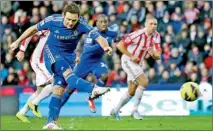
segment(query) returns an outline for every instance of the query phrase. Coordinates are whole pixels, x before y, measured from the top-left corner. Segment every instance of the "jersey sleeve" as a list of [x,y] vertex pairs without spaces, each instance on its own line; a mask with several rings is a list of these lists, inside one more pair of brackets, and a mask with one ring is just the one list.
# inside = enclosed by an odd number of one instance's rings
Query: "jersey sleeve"
[[20,46],[19,51],[25,52],[31,40],[34,36],[39,36],[40,33],[41,35],[41,31],[40,31],[35,34],[22,41]]
[[133,38],[129,36],[131,35],[129,34],[127,35],[125,35],[122,39],[122,43],[123,41],[124,46],[126,46],[126,47],[134,43],[133,40]]
[[119,33],[119,26],[116,24],[111,25],[109,28],[108,26],[108,30],[114,32],[113,35],[113,39],[116,39]]
[[101,35],[99,33],[97,30],[92,30],[88,33],[88,37],[92,38],[94,40]]
[[36,25],[38,31],[45,30],[46,30],[50,29],[52,24],[53,16],[50,16],[46,18],[37,24]]
[[161,50],[160,44],[161,40],[160,35],[158,32],[155,37],[154,50],[157,51]]

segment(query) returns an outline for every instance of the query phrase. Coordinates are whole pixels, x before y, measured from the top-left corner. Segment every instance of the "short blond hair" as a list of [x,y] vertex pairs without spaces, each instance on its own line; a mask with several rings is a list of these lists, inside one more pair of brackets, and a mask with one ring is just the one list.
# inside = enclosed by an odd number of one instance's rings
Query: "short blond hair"
[[150,20],[156,20],[157,22],[157,20],[154,16],[150,15],[147,15],[146,18],[145,23],[149,21]]

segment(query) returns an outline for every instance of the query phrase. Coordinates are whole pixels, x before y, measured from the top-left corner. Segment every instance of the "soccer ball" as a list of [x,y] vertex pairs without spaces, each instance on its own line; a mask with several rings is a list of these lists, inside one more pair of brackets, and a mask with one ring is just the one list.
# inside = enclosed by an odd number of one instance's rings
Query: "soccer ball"
[[197,84],[193,82],[186,82],[188,83],[184,83],[181,88],[180,91],[181,96],[184,100],[189,101],[194,101],[200,96],[200,92],[198,84]]

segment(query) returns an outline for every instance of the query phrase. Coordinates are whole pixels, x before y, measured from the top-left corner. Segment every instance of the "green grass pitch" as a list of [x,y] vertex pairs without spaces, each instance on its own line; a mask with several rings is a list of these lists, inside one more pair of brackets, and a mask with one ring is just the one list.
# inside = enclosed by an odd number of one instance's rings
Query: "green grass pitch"
[[[146,116],[145,115],[144,120],[135,120],[131,117],[120,117],[123,119],[119,121],[114,120],[112,117],[61,117],[58,122],[63,129],[70,130],[212,130],[212,116]],[[32,124],[28,124],[20,122],[15,116],[1,116],[1,126],[2,130],[41,130],[43,126],[45,123],[46,118],[40,118],[42,119],[34,118],[29,118]]]

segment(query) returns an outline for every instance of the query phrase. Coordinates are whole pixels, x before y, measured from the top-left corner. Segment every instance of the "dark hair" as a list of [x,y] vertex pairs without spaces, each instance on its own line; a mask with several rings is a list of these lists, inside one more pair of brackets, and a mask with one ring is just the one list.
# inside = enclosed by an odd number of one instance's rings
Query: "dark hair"
[[73,3],[65,5],[65,7],[63,9],[63,13],[65,16],[66,12],[67,12],[75,14],[79,14],[78,15],[80,14],[80,10],[78,6],[79,5],[74,4],[76,3]]
[[107,18],[108,20],[108,17],[104,14],[99,14],[96,19],[97,22],[100,18]]

